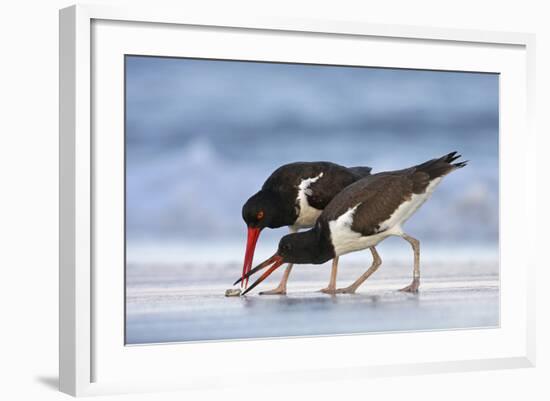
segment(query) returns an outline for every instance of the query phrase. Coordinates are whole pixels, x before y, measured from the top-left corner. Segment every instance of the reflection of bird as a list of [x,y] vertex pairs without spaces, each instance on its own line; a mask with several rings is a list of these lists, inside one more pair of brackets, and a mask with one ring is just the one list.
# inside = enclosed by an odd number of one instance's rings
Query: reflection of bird
[[[297,162],[281,166],[275,170],[262,186],[261,190],[248,199],[244,205],[242,211],[243,218],[248,227],[248,235],[242,275],[241,286],[248,281],[243,278],[250,270],[257,240],[263,227],[275,228],[289,226],[291,232],[295,232],[299,229],[312,227],[327,204],[344,188],[356,181],[370,174],[371,167],[353,167],[349,168],[328,162]],[[287,281],[293,265],[289,264],[277,288],[261,294],[285,294]],[[336,269],[337,259],[333,263],[333,270]]]
[[243,295],[254,288],[283,263],[320,264],[347,253],[369,248],[373,256],[373,263],[369,269],[348,287],[334,291],[340,293],[353,293],[382,263],[374,246],[389,236],[400,236],[411,244],[414,252],[414,266],[412,283],[401,290],[411,292],[417,292],[420,278],[419,263],[419,241],[402,231],[402,225],[429,197],[444,176],[457,169],[465,166],[467,162],[452,163],[461,156],[453,152],[438,159],[434,159],[404,170],[375,174],[362,179],[350,185],[335,196],[319,217],[313,229],[305,232],[289,234],[282,238],[276,254],[244,275],[246,279],[257,271],[269,266],[271,267],[243,293]]

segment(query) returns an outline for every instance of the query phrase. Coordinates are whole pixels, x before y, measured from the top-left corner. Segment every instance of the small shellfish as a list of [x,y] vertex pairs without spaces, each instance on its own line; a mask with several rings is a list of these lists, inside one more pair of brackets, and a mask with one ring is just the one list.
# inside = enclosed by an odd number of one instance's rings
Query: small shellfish
[[237,288],[238,289],[232,288],[225,290],[225,296],[227,297],[231,297],[240,296],[241,294],[241,289]]

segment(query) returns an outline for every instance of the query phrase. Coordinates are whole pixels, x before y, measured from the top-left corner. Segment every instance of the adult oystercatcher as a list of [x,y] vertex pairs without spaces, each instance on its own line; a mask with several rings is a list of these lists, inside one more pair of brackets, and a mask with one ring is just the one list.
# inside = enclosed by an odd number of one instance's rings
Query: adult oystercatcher
[[460,156],[453,152],[440,158],[431,160],[408,169],[374,174],[355,182],[340,192],[326,207],[311,230],[287,235],[281,239],[277,253],[247,273],[245,278],[266,267],[270,266],[257,281],[244,291],[243,295],[250,291],[284,263],[301,264],[320,264],[347,253],[369,248],[373,255],[373,262],[367,271],[348,287],[336,290],[337,293],[354,293],[357,289],[381,264],[381,260],[374,247],[388,236],[400,236],[412,245],[414,254],[413,282],[401,291],[417,292],[420,284],[419,255],[419,241],[405,233],[402,228],[403,224],[431,195],[444,176],[466,165],[467,161],[454,163]]
[[[332,199],[344,188],[356,181],[370,175],[371,167],[345,167],[329,162],[297,162],[284,165],[275,170],[262,186],[261,190],[248,199],[242,208],[242,216],[248,228],[247,242],[240,286],[247,285],[248,281],[244,276],[251,270],[256,243],[261,231],[265,228],[276,228],[288,226],[292,234],[300,229],[312,227],[323,210]],[[287,281],[293,265],[289,264],[286,269],[280,283],[275,289],[260,293],[265,295],[278,294],[285,294]],[[337,258],[333,263],[333,270],[337,267]]]

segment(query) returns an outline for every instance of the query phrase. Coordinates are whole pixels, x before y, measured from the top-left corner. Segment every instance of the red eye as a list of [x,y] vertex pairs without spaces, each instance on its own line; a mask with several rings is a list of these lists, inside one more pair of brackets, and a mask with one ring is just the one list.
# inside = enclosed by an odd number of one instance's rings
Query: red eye
[[256,217],[258,221],[259,220],[263,219],[264,215],[264,214],[263,210],[261,210],[257,213]]

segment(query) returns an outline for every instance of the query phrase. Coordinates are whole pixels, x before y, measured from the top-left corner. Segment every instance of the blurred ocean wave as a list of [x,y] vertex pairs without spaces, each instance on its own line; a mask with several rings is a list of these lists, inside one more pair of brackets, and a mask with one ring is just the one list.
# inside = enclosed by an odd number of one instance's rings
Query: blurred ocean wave
[[[467,167],[447,177],[430,200],[407,224],[406,229],[424,242],[481,242],[495,248],[498,238],[498,76],[492,74],[460,73],[364,68],[317,67],[298,65],[190,60],[130,56],[127,60],[127,120],[126,128],[127,164],[127,236],[129,243],[202,240],[215,241],[243,241],[245,228],[241,218],[241,206],[278,165],[299,160],[329,160],[345,165],[369,165],[375,172],[406,167],[457,149],[471,162]],[[279,231],[262,234],[270,241],[275,241],[283,234]]]

